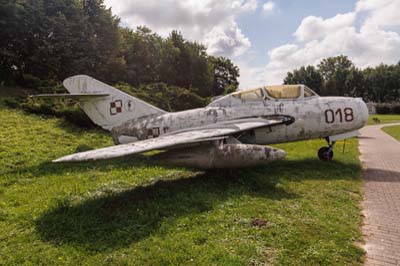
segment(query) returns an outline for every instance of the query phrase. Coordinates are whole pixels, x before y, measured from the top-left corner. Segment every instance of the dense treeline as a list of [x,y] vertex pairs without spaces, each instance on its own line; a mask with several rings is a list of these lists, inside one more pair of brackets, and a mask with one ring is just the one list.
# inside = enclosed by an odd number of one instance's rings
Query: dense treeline
[[[202,106],[207,103],[210,97],[237,90],[238,85],[239,69],[228,58],[209,56],[202,44],[186,40],[179,32],[173,31],[165,39],[144,26],[133,30],[122,27],[118,18],[112,14],[111,10],[105,7],[102,0],[0,0],[0,85],[18,85],[35,89],[42,92],[59,92],[63,90],[60,81],[69,76],[77,74],[86,74],[110,84],[115,84],[120,88],[169,111],[180,110]],[[345,55],[325,59],[317,66],[305,66],[288,73],[283,83],[289,84],[298,83],[305,84],[317,91],[320,95],[340,95],[362,97],[367,101],[382,102],[395,102],[400,100],[400,65],[380,65],[374,68],[358,69]]]
[[400,102],[400,64],[394,65],[386,65],[382,64],[373,68],[367,68],[362,70],[356,67],[347,56],[343,56],[332,57],[322,60],[317,67],[311,66],[305,66],[288,73],[284,81],[285,84],[304,84],[312,88],[320,95],[333,95],[344,96],[361,97],[367,101],[392,103],[391,102]]
[[53,85],[67,77],[77,74],[86,74],[110,84],[129,84],[130,90],[137,94],[151,98],[153,102],[161,103],[161,97],[175,97],[166,99],[170,110],[182,109],[176,99],[186,99],[185,107],[196,107],[208,97],[222,94],[237,89],[239,72],[238,68],[228,58],[207,55],[205,47],[201,44],[185,40],[179,32],[173,30],[167,38],[163,38],[145,27],[139,27],[135,31],[120,26],[119,18],[113,15],[110,9],[105,8],[102,0],[0,0],[0,83],[12,85],[16,84],[36,88],[50,87],[42,83]]

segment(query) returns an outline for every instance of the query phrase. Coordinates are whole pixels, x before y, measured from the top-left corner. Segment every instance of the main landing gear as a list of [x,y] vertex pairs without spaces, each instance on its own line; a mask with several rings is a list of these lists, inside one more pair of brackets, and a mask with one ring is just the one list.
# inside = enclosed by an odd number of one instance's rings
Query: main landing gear
[[326,138],[327,142],[328,142],[328,146],[326,147],[321,147],[318,151],[318,156],[320,160],[325,161],[331,161],[333,158],[334,152],[333,154],[333,149],[336,142],[335,141],[331,142],[330,143],[329,138]]

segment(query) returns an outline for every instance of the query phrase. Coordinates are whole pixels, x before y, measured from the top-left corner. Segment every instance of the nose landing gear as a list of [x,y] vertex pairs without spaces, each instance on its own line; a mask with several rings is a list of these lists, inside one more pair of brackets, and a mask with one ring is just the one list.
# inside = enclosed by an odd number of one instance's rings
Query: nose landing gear
[[331,142],[330,143],[329,138],[327,138],[328,146],[326,147],[321,147],[318,151],[318,156],[321,161],[330,161],[332,160],[334,155],[333,150],[334,146],[336,142],[335,141]]

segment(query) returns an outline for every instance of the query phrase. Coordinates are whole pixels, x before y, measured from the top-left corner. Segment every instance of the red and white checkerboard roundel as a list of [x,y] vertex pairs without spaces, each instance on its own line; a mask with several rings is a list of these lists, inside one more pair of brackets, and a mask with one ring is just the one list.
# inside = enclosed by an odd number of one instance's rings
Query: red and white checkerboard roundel
[[110,115],[115,115],[122,112],[122,100],[115,100],[117,101],[110,102]]

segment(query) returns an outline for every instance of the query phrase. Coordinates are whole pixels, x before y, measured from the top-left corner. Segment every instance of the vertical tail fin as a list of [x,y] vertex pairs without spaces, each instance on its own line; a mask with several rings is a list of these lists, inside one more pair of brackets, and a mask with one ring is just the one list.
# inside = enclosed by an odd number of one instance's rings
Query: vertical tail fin
[[154,114],[162,114],[166,112],[141,100],[134,97],[97,80],[85,75],[77,75],[64,80],[63,84],[70,94],[109,94],[109,96],[88,98],[82,98],[80,101],[80,106],[93,122],[98,125],[107,130],[111,130],[112,128],[132,119]]

